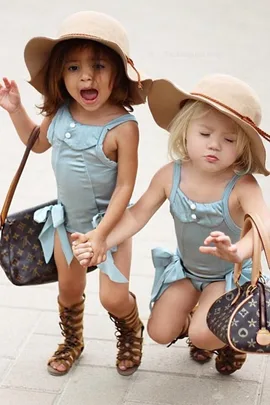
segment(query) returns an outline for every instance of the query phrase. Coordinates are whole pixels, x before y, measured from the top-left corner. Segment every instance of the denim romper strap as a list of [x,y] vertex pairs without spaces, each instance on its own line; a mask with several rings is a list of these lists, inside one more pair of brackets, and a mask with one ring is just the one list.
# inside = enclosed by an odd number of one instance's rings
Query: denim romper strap
[[181,172],[181,164],[180,162],[176,162],[174,163],[173,172],[173,182],[171,191],[169,199],[171,203],[174,201],[176,194],[177,190],[179,187]]

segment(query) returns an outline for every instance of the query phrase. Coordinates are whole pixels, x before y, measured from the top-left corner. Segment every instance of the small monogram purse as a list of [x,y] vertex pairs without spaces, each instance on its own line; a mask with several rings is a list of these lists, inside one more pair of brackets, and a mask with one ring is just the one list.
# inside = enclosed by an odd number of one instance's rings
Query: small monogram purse
[[253,249],[251,281],[241,286],[238,283],[241,274],[242,264],[236,264],[234,272],[234,281],[237,287],[223,295],[212,304],[207,316],[207,323],[209,328],[220,340],[229,345],[234,349],[240,352],[270,354],[270,287],[266,285],[261,273],[261,251],[263,247],[268,264],[270,267],[270,242],[269,237],[262,221],[258,214],[249,214],[245,216],[245,221],[242,233],[242,238],[251,228],[253,235],[253,239],[254,245]]
[[[57,204],[56,200],[18,212],[8,216],[8,211],[18,183],[30,152],[38,137],[40,132],[40,127],[35,127],[30,135],[28,143],[21,162],[8,191],[1,213],[0,219],[1,223],[0,254],[0,264],[9,280],[14,284],[19,286],[40,284],[53,282],[58,280],[58,275],[56,266],[53,256],[48,264],[45,261],[42,248],[38,237],[43,227],[42,223],[34,222],[33,215],[35,211],[48,205]],[[97,267],[90,267],[87,271],[93,271]]]

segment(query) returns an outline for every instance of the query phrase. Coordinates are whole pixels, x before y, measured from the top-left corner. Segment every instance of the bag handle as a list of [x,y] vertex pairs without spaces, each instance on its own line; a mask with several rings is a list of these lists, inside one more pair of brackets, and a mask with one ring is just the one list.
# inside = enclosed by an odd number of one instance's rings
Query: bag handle
[[20,178],[31,150],[40,134],[40,128],[39,126],[35,126],[31,133],[27,143],[27,145],[20,164],[12,181],[8,191],[1,211],[0,218],[0,228],[2,229],[3,226],[6,220],[7,215],[14,195],[16,189]]
[[[265,227],[260,216],[256,213],[250,213],[245,215],[244,225],[242,230],[241,237],[242,239],[252,228],[253,238],[253,246],[252,265],[251,286],[255,287],[261,275],[261,252],[263,247],[268,265],[270,268],[270,240]],[[236,263],[234,269],[234,280],[235,284],[237,284],[241,275],[242,269],[242,263]]]

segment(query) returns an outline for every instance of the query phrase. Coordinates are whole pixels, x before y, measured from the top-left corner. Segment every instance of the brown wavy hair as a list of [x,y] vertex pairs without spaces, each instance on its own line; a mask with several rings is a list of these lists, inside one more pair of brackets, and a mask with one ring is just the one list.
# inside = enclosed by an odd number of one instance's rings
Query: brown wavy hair
[[43,90],[44,101],[40,108],[42,114],[49,116],[54,115],[61,106],[70,102],[72,99],[65,86],[63,78],[63,71],[70,52],[79,49],[91,48],[97,60],[99,60],[102,56],[108,59],[112,65],[113,75],[113,88],[109,100],[114,104],[125,107],[129,111],[133,111],[132,104],[134,104],[131,95],[128,76],[127,77],[122,59],[115,51],[105,45],[95,41],[84,39],[75,38],[59,42],[53,49],[45,68],[44,83],[44,92]]

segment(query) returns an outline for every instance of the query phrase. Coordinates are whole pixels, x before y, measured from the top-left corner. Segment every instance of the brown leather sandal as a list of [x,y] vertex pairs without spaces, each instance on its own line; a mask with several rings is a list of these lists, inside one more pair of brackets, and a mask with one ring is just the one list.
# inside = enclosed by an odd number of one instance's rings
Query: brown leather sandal
[[[65,339],[63,344],[60,344],[55,352],[52,357],[48,360],[47,367],[48,372],[52,375],[57,376],[61,376],[67,374],[70,369],[74,363],[80,356],[84,348],[83,333],[83,321],[84,305],[85,297],[84,295],[81,302],[72,306],[69,308],[64,307],[58,300],[59,308],[59,313],[61,321],[59,323],[63,335]],[[55,362],[59,365],[64,365],[65,369],[66,370],[60,371],[51,366]]]
[[195,361],[198,363],[203,364],[210,361],[212,358],[214,353],[211,351],[205,349],[201,349],[193,345],[190,339],[187,339],[187,343],[190,349],[190,357]]
[[[144,326],[139,318],[135,294],[129,293],[134,297],[135,301],[135,306],[131,313],[124,318],[118,318],[112,314],[109,313],[110,319],[115,323],[116,329],[115,335],[117,339],[117,347],[118,351],[117,355],[116,366],[118,373],[124,376],[130,376],[137,370],[141,363],[142,353],[143,338],[143,334]],[[119,367],[120,363],[126,360],[129,361],[134,365],[130,367],[128,367],[124,370]]]
[[243,365],[246,360],[247,356],[247,354],[245,353],[241,353],[236,351],[229,346],[225,346],[224,348],[220,349],[217,350],[216,364],[216,368],[218,372],[224,375],[229,375],[240,369]]

